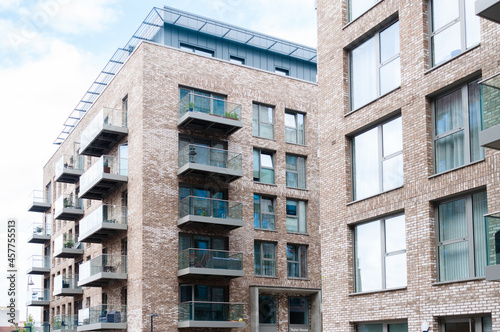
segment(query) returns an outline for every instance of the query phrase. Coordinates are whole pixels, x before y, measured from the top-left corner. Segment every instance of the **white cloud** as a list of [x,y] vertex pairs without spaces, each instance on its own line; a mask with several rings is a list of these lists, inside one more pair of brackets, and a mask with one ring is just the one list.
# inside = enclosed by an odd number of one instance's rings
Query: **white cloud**
[[1,0],[0,3],[0,10],[9,10],[13,9],[18,8],[20,4],[20,0]]

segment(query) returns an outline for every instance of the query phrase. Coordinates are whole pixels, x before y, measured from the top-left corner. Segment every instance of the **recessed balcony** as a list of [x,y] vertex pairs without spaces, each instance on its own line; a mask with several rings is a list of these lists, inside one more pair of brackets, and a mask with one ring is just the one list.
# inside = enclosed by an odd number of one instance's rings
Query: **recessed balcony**
[[487,265],[485,269],[485,276],[486,280],[491,281],[500,281],[500,211],[485,216],[485,220],[487,239]]
[[45,191],[37,190],[35,190],[30,194],[29,199],[29,204],[28,211],[33,212],[40,212],[44,213],[50,209],[51,208],[50,195]]
[[179,167],[177,173],[179,175],[189,175],[203,177],[205,178],[210,177],[229,182],[233,181],[243,176],[242,165],[242,154],[238,153],[230,152],[226,150],[199,145],[189,144],[179,150]]
[[34,255],[28,259],[28,265],[29,267],[27,271],[27,274],[36,275],[42,275],[50,272],[50,256]]
[[479,142],[481,146],[494,149],[500,150],[500,73],[490,78],[480,82],[482,131],[479,134]]
[[28,243],[41,244],[43,244],[49,241],[50,241],[51,234],[50,228],[45,226],[43,223],[33,223],[30,227],[29,229],[33,231],[30,233],[28,239]]
[[74,221],[79,219],[83,216],[84,212],[83,205],[83,200],[76,197],[72,194],[68,195],[61,195],[55,202],[54,207],[55,205],[54,212],[55,210],[54,217],[55,219],[64,220],[69,220]]
[[214,276],[230,278],[240,277],[244,276],[243,265],[243,254],[240,252],[235,252],[216,250],[190,248],[179,252],[178,263],[178,276]]
[[112,282],[123,280],[127,280],[127,261],[125,255],[113,255],[105,254],[80,264],[79,269],[80,272],[79,277],[78,286],[95,287],[101,287]]
[[500,24],[500,0],[475,0],[475,9],[476,15]]
[[244,308],[243,304],[239,303],[215,302],[205,302],[191,301],[189,302],[183,302],[179,304],[178,323],[178,328],[244,328],[245,324],[243,320]]
[[79,197],[89,199],[101,200],[106,197],[118,187],[127,182],[128,166],[127,159],[121,157],[121,159],[109,156],[102,156],[80,177],[80,192]]
[[53,256],[56,258],[75,258],[81,256],[84,252],[82,244],[77,240],[78,236],[67,233],[58,236],[54,241],[54,252]]
[[62,315],[58,316],[54,316],[53,319],[53,331],[64,332],[75,332],[77,331],[78,323],[78,316],[76,315]]
[[27,306],[49,306],[50,302],[49,289],[32,289],[28,291],[27,297],[28,299],[26,303]]
[[178,226],[194,225],[198,227],[215,227],[228,230],[244,226],[242,212],[242,202],[237,202],[193,196],[189,196],[179,200],[179,215]]
[[83,156],[77,155],[64,155],[56,162],[55,173],[55,181],[65,183],[77,183],[80,177],[83,173],[84,167],[84,160]]
[[127,330],[127,315],[126,306],[118,305],[108,305],[100,305],[79,310],[78,315],[78,324],[77,331],[90,331],[113,330]]
[[79,276],[77,275],[70,275],[64,274],[55,276],[54,281],[53,292],[53,296],[72,296],[79,295],[83,294],[83,289],[77,285]]
[[208,130],[230,135],[244,126],[241,120],[241,104],[232,103],[220,98],[204,96],[193,93],[189,93],[178,103],[178,111],[179,115],[178,124],[179,127],[201,130]]
[[108,152],[124,137],[128,134],[127,123],[127,111],[123,110],[108,108],[103,108],[94,118],[82,133],[80,143],[81,143],[80,154],[84,155],[100,157]]
[[119,232],[127,231],[127,207],[108,205],[102,205],[79,222],[80,234],[78,238],[78,242],[101,243],[105,240],[111,238]]

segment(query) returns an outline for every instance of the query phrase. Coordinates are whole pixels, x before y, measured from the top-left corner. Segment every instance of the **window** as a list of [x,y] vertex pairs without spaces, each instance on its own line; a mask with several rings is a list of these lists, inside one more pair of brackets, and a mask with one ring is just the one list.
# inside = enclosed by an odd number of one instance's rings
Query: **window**
[[278,67],[275,67],[275,73],[279,75],[285,76],[289,76],[289,70],[287,69],[282,68]]
[[286,220],[287,232],[300,233],[306,233],[307,231],[306,205],[306,201],[287,199],[286,204]]
[[253,175],[254,181],[259,182],[265,183],[274,184],[275,179],[274,178],[274,152],[265,151],[258,149],[254,149],[253,154]]
[[396,22],[355,48],[350,53],[350,62],[351,80],[350,84],[351,102],[351,110],[355,110],[369,103],[378,97],[383,95],[400,86],[400,53],[399,22]]
[[255,275],[260,276],[276,276],[276,256],[275,252],[276,244],[269,242],[255,241],[254,246],[254,265]]
[[231,55],[230,58],[230,62],[243,65],[244,63],[245,65],[245,59],[240,57],[234,56]]
[[353,137],[352,141],[353,145],[353,200],[359,200],[403,185],[403,166],[402,143],[402,123],[401,116],[400,116]]
[[272,139],[274,138],[273,113],[274,109],[272,107],[254,103],[253,106],[253,136],[265,138]]
[[355,246],[355,270],[356,292],[362,292],[402,287],[407,285],[406,251],[405,228],[405,220],[404,215],[400,215],[365,223],[355,226],[354,232]]
[[305,145],[305,129],[304,114],[296,112],[290,111],[285,111],[285,140],[287,143],[291,143]]
[[478,79],[438,98],[433,102],[434,112],[433,126],[434,132],[435,172],[439,173],[459,167],[484,158],[484,150],[479,143],[479,133],[481,130],[481,121],[480,98]]
[[434,66],[444,62],[472,47],[480,42],[480,22],[479,17],[475,15],[474,0],[452,0],[448,1],[430,0],[431,16],[431,26],[432,64]]
[[227,191],[225,190],[213,189],[187,185],[183,184],[179,184],[179,210],[180,216],[192,215],[217,218],[227,218],[229,208],[227,198]]
[[289,297],[289,325],[309,325],[309,318],[308,316],[309,312],[308,299],[304,297]]
[[119,175],[122,175],[127,176],[128,172],[128,143],[123,144],[119,145]]
[[287,272],[289,278],[307,278],[307,246],[303,245],[292,245],[288,244],[287,247]]
[[259,324],[276,324],[277,322],[276,318],[277,314],[276,305],[276,297],[268,295],[259,295]]
[[348,3],[348,18],[349,22],[352,21],[363,14],[373,6],[380,0],[349,0]]
[[399,323],[395,322],[393,323],[378,323],[364,324],[360,324],[356,326],[356,332],[408,332],[408,323],[404,322]]
[[294,155],[290,155],[286,154],[286,186],[289,187],[304,189],[306,188],[306,178],[305,157],[298,156]]
[[492,318],[487,316],[481,317],[448,317],[439,319],[439,332],[492,332]]
[[274,202],[274,198],[255,194],[254,197],[254,227],[258,229],[275,230],[275,217]]
[[437,215],[439,275],[439,281],[461,280],[476,277],[480,277],[484,276],[484,272],[487,261],[487,244],[485,224],[483,215],[487,213],[487,203],[486,192],[481,192],[439,204],[437,208]]
[[214,51],[206,49],[199,47],[181,43],[180,45],[180,49],[185,51],[192,52],[196,54],[213,57],[214,55]]
[[181,106],[178,107],[184,108],[184,111],[192,111],[196,112],[216,115],[226,117],[226,96],[210,92],[182,87],[179,90],[179,98]]

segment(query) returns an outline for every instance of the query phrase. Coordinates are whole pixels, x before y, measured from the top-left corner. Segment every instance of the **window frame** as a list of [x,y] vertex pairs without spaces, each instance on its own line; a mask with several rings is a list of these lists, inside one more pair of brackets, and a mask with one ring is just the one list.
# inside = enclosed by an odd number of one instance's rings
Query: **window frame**
[[[254,229],[268,231],[275,231],[276,229],[276,206],[275,197],[267,195],[258,194],[254,194]],[[271,216],[273,216],[273,220],[272,227],[270,228],[263,228],[262,225],[262,218],[263,214]],[[273,211],[273,213],[270,213],[263,211],[263,208],[262,199],[266,199],[271,200]],[[255,197],[258,196],[259,198],[259,202],[260,210],[258,214],[259,215],[259,219],[258,219],[260,227],[255,227],[255,217],[256,213],[255,208]]]
[[[286,204],[285,208],[286,208],[288,201],[293,201],[297,203],[296,205],[297,209],[297,213],[296,215],[292,215],[288,214],[288,209],[286,209],[286,220],[289,218],[297,219],[298,231],[290,231],[288,228],[288,222],[286,222],[287,226],[287,233],[300,234],[307,234],[307,214],[308,202],[305,200],[298,199],[292,198],[286,198]],[[305,211],[304,212],[305,218],[302,222],[301,220],[300,215],[301,214],[299,210],[301,209],[299,203],[300,202],[304,202],[304,207]],[[305,233],[300,231],[301,227],[301,223],[305,223],[304,224]]]
[[[303,244],[297,244],[287,243],[286,249],[287,251],[287,279],[308,279],[308,256],[307,252],[308,250],[308,246]],[[288,251],[289,247],[293,247],[297,255],[297,260],[288,260]],[[297,264],[298,268],[299,276],[290,276],[290,264]],[[302,271],[305,271],[305,275],[302,275]],[[304,253],[306,257],[302,257]]]
[[[275,136],[274,133],[275,113],[275,107],[270,105],[262,104],[264,103],[253,102],[252,107],[252,136],[261,138],[274,140]],[[266,108],[271,110],[272,114],[272,123],[261,120],[261,107]],[[266,137],[261,135],[261,124],[263,124],[268,125],[272,127],[272,137]],[[257,123],[257,135],[253,132],[255,131],[254,124],[255,126],[254,121],[258,122]],[[257,119],[254,118],[255,114],[255,107],[257,107]]]
[[356,332],[363,332],[365,331],[364,326],[367,325],[382,324],[382,332],[388,332],[390,331],[389,326],[390,328],[390,325],[404,324],[408,324],[409,323],[405,320],[396,320],[392,321],[382,321],[366,322],[358,323],[355,328]]
[[487,315],[473,315],[469,316],[462,316],[452,317],[454,316],[440,317],[438,319],[438,332],[446,332],[446,328],[445,323],[458,323],[469,322],[469,330],[470,332],[471,322],[475,323],[474,324],[475,332],[480,332],[484,331],[484,318],[488,318],[491,320],[491,316]]
[[[286,153],[285,160],[285,173],[286,187],[290,188],[299,189],[307,189],[307,169],[306,165],[307,161],[307,157],[305,156],[288,153]],[[295,171],[289,170],[288,167],[288,156],[297,158],[296,169]],[[296,174],[297,178],[297,186],[293,186],[289,185],[288,180],[288,173]],[[303,160],[304,169],[303,171],[303,175],[299,170],[299,160]],[[303,180],[304,186],[300,188],[299,184],[303,181],[300,180]],[[303,179],[300,178],[303,177]]]
[[230,55],[229,58],[229,62],[234,64],[245,65],[245,58],[241,57],[242,56]]
[[[254,147],[253,151],[254,157],[255,155],[255,151],[258,151],[259,155],[259,177],[257,181],[255,177],[253,177],[253,181],[257,183],[266,184],[275,184],[276,180],[275,159],[275,151],[257,148]],[[268,170],[272,170],[273,172],[273,181],[271,182],[262,182],[262,170],[263,168]],[[271,168],[264,166],[262,166],[262,154],[270,155],[271,156],[271,160],[273,164],[273,167]],[[253,165],[253,170],[255,169],[255,165]],[[255,160],[252,162],[255,163]]]
[[[305,146],[306,144],[306,113],[287,109],[286,111],[285,109],[285,142],[291,144],[295,144]],[[294,128],[290,127],[286,125],[286,119],[287,115],[290,115],[294,117],[294,119],[296,127]],[[287,129],[295,131],[295,142],[291,142],[287,140],[287,136],[286,133]],[[298,116],[302,116],[302,125],[303,123],[302,135],[300,135],[300,131],[299,127]],[[301,138],[303,143],[299,143],[300,139]]]
[[275,66],[274,73],[279,75],[282,76],[290,76],[290,70],[286,68],[277,66]]
[[[276,252],[277,244],[278,243],[269,241],[255,240],[254,243],[254,275],[260,277],[276,277],[277,275],[277,257]],[[266,244],[271,244],[273,247],[273,258],[264,258],[264,254],[263,245]],[[271,275],[263,274],[263,261],[272,262],[273,270]],[[260,257],[256,258],[255,246],[259,244]],[[260,269],[260,273],[257,273],[256,268],[256,264],[255,264],[257,259],[259,259]]]
[[215,50],[213,50],[193,45],[184,42],[180,42],[179,45],[179,49],[187,52],[191,52],[198,55],[201,55],[209,57],[215,57]]

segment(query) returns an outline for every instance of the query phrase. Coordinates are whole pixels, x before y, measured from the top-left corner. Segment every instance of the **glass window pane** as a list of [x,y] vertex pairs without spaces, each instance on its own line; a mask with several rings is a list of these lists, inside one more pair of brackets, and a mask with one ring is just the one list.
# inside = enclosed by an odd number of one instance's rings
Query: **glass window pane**
[[295,171],[297,170],[297,158],[296,156],[288,155],[286,157],[286,170]]
[[465,16],[466,38],[466,45],[467,49],[479,43],[480,41],[480,21],[479,16],[476,15],[475,11],[475,7],[474,5],[475,1],[465,1]]
[[373,195],[379,192],[379,171],[378,148],[378,128],[374,128],[353,138],[354,148],[353,176],[354,182],[354,199],[357,200]]
[[401,254],[386,256],[386,288],[406,287],[407,283],[407,278],[406,257],[406,253]]
[[381,255],[380,220],[356,226],[355,235],[355,262],[356,291],[358,292],[382,289],[382,278]]
[[377,97],[377,74],[378,66],[377,59],[376,42],[375,37],[373,37],[355,49],[351,53],[351,104],[353,110],[362,106],[373,100]]
[[297,218],[287,217],[286,219],[287,231],[290,232],[299,232],[299,227],[298,225],[299,223]]
[[492,332],[492,318],[490,317],[483,317],[482,320],[482,324],[483,332]]
[[438,209],[439,219],[439,241],[443,242],[445,241],[463,238],[467,237],[467,228],[466,205],[466,199],[460,199],[448,203],[440,204]]
[[297,173],[286,172],[286,186],[291,187],[298,187],[298,177]]
[[259,112],[258,105],[254,104],[253,105],[253,126],[252,128],[253,132],[253,136],[259,136]]
[[402,323],[400,324],[389,324],[388,327],[388,332],[408,332],[408,324],[406,323]]
[[305,130],[304,115],[299,113],[297,115],[298,130],[298,134],[297,143],[300,144],[305,144]]
[[260,121],[266,123],[272,124],[273,122],[273,108],[270,107],[260,106],[260,114],[261,118]]
[[274,211],[273,200],[271,199],[266,198],[262,198],[261,200],[262,208],[262,212],[265,213],[274,213]]
[[262,169],[261,172],[261,177],[260,181],[264,183],[269,183],[273,184],[274,182],[274,170],[266,169]]
[[365,12],[378,1],[376,0],[350,0],[349,3],[349,21],[351,21],[360,16]]
[[402,151],[402,119],[403,118],[399,117],[387,123],[382,126],[383,136],[383,156],[385,157],[397,152]]
[[399,26],[399,22],[397,22],[392,25],[384,30],[380,32],[380,62],[383,63],[394,56],[400,53],[400,47]]
[[481,130],[481,117],[480,98],[480,94],[478,80],[468,84],[469,119],[470,137],[471,162],[479,160],[484,159],[485,153],[484,148],[480,146],[479,141],[479,133]]
[[398,57],[393,60],[380,68],[380,95],[383,95],[400,86],[401,82],[400,65],[400,58]]
[[273,130],[273,126],[272,124],[262,123],[260,125],[260,137],[271,139],[273,139],[274,135]]
[[276,324],[276,298],[273,296],[259,296],[259,323],[262,324]]
[[273,168],[273,159],[271,154],[263,153],[261,155],[261,166],[264,167]]
[[261,212],[260,203],[260,196],[258,195],[254,195],[254,227],[256,228],[260,228],[260,210]]
[[458,132],[444,137],[435,141],[435,149],[436,153],[435,162],[436,172],[438,173],[442,172],[464,165],[464,134],[463,130]]
[[297,130],[295,129],[291,129],[287,127],[285,129],[285,141],[289,143],[297,143]]
[[261,243],[259,242],[255,242],[254,247],[254,266],[255,274],[257,275],[261,275],[262,271],[261,270]]
[[389,253],[400,250],[404,250],[406,248],[405,227],[405,219],[404,215],[400,215],[392,218],[385,219],[386,252]]
[[403,156],[404,155],[400,154],[384,161],[383,162],[382,166],[383,168],[383,192],[403,185]]
[[435,31],[449,23],[453,20],[459,18],[459,4],[458,0],[432,0],[432,13],[433,31]]
[[285,126],[288,127],[292,128],[297,129],[296,120],[295,114],[285,113]]
[[456,91],[448,94],[436,100],[435,107],[435,134],[440,135],[454,129],[459,128],[463,126],[463,119],[462,98],[461,89]]
[[258,150],[254,150],[253,153],[253,175],[254,181],[260,181],[260,151]]
[[298,255],[296,246],[292,245],[287,245],[287,260],[296,261],[298,261]]
[[263,229],[274,230],[275,228],[275,220],[274,215],[266,214],[262,214],[262,223],[261,228]]
[[363,324],[357,326],[357,332],[383,332],[383,324]]
[[487,203],[486,192],[483,192],[472,195],[473,222],[474,236],[474,248],[475,270],[475,276],[478,277],[484,276],[484,271],[487,264],[487,252],[486,231],[484,214],[488,213],[487,212]]
[[264,243],[262,244],[263,258],[270,259],[274,259],[274,253],[275,255],[274,249],[275,247],[273,243]]
[[289,299],[289,324],[294,325],[309,325],[308,311],[309,311],[307,298],[299,298],[293,297]]
[[299,232],[305,233],[307,230],[306,211],[306,202],[302,201],[300,201],[299,204]]
[[432,38],[433,58],[433,64],[436,65],[441,63],[461,53],[461,44],[460,23],[457,22],[451,26],[444,30],[439,33]]
[[286,203],[286,211],[287,215],[292,215],[296,216],[297,214],[297,201],[289,200],[287,200]]
[[440,281],[456,280],[469,278],[469,271],[468,248],[468,241],[464,241],[460,242],[439,246],[439,265]]

